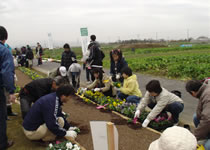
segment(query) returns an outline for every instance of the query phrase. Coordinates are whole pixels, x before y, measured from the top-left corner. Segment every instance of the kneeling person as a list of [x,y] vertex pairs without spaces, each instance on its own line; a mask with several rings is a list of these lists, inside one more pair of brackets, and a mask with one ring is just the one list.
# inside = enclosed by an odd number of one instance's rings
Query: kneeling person
[[146,90],[147,90],[144,97],[141,101],[137,108],[137,110],[135,114],[135,118],[140,116],[140,112],[147,106],[148,106],[153,109],[152,110],[144,121],[142,125],[143,127],[147,127],[151,120],[155,119],[156,116],[160,114],[163,110],[166,111],[170,112],[172,115],[172,119],[173,119],[175,124],[177,124],[179,120],[179,114],[183,111],[184,107],[183,101],[181,98],[165,89],[166,88],[161,87],[160,82],[157,80],[151,80],[146,86]]
[[119,99],[126,99],[126,102],[131,103],[139,103],[140,100],[142,96],[142,94],[139,88],[139,86],[136,75],[134,74],[132,74],[132,70],[128,67],[126,67],[122,69],[121,73],[124,79],[123,87],[119,89],[116,89],[119,91],[117,95]]
[[55,140],[56,136],[63,137],[69,137],[76,138],[77,134],[76,132],[71,130],[70,128],[70,124],[66,121],[64,115],[62,114],[62,110],[61,105],[64,103],[68,102],[71,98],[71,97],[75,95],[75,92],[72,86],[68,85],[64,85],[60,87],[59,87],[55,93],[52,93],[44,96],[35,102],[30,110],[27,114],[25,118],[23,123],[23,127],[24,133],[28,139],[32,140],[36,140],[51,141]]

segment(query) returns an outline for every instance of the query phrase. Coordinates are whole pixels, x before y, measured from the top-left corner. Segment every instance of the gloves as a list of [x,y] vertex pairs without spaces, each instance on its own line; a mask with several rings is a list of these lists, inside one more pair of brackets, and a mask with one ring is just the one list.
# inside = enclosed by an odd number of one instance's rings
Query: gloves
[[67,131],[65,136],[68,137],[70,137],[74,139],[77,137],[77,133],[74,131]]
[[145,127],[143,128],[147,127],[150,122],[150,120],[146,119],[145,119],[142,125],[142,127]]
[[67,130],[69,131],[73,131],[78,128],[76,127],[71,127]]
[[140,110],[136,110],[134,117],[134,119],[137,118],[139,118],[140,114]]
[[87,88],[81,88],[81,92],[84,93],[85,93],[86,90],[87,92]]
[[120,79],[120,74],[117,74],[116,77],[117,80]]
[[100,91],[102,89],[98,88],[96,88],[95,87],[94,92]]
[[120,91],[120,88],[114,87],[115,92],[116,91]]

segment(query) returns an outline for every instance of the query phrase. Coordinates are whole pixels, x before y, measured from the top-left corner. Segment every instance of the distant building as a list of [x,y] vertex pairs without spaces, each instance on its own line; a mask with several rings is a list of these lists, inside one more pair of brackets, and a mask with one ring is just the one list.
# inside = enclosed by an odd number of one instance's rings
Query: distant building
[[203,36],[201,36],[196,39],[192,39],[191,42],[194,43],[210,43],[210,38]]

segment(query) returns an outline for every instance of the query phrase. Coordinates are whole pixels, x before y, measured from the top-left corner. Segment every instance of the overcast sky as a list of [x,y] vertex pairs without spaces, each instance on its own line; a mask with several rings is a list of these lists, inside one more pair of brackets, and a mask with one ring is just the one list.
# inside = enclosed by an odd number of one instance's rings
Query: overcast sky
[[56,43],[63,43],[67,42],[74,43],[80,40],[80,27],[88,27],[89,34],[96,34],[98,41],[103,42],[138,38],[142,39],[147,38],[151,38],[156,39],[156,34],[158,39],[162,38],[169,39],[187,38],[187,31],[189,28],[189,36],[195,38],[202,35],[210,37],[210,0],[0,0],[0,24],[7,28],[9,35],[8,43],[11,45],[28,44],[34,44],[38,41],[44,44],[48,40],[47,33],[52,33],[53,41]]

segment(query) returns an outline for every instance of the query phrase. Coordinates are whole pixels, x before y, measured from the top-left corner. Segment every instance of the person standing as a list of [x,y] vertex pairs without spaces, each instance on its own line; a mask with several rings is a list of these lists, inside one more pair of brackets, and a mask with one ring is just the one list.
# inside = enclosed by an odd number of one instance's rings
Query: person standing
[[90,38],[91,40],[89,46],[88,44],[88,49],[90,49],[90,54],[88,59],[87,60],[88,65],[87,65],[88,67],[91,71],[90,70],[91,74],[91,80],[93,81],[95,80],[94,76],[92,72],[94,69],[95,68],[103,69],[103,60],[105,56],[103,52],[101,51],[99,43],[96,41],[96,37],[95,35],[91,35]]
[[27,61],[26,61],[28,65],[26,65],[30,68],[32,68],[33,64],[34,55],[32,50],[29,45],[27,45],[26,58]]
[[63,49],[64,47],[64,52],[62,54],[61,62],[61,66],[67,67],[66,68],[66,70],[68,70],[70,66],[73,62],[74,61],[76,60],[76,56],[74,52],[71,50],[70,45],[66,43],[65,45],[64,43]]
[[196,112],[193,117],[193,119],[196,129],[194,130],[194,134],[198,141],[201,142],[201,140],[205,148],[205,150],[210,150],[210,85],[208,84],[203,83],[203,85],[200,81],[196,80],[191,80],[187,82],[186,87],[186,91],[190,93],[191,95],[199,100]]
[[0,26],[0,149],[6,149],[12,146],[15,143],[12,141],[8,141],[6,133],[6,127],[7,129],[6,120],[7,116],[6,109],[6,98],[4,92],[5,88],[9,93],[9,101],[14,102],[16,97],[15,97],[14,93],[15,89],[14,82],[14,64],[12,55],[9,51],[4,45],[5,41],[7,40],[8,36],[7,30],[2,26]]
[[36,56],[38,60],[38,66],[42,64],[42,60],[43,50],[40,44],[41,43],[37,43],[36,52]]

